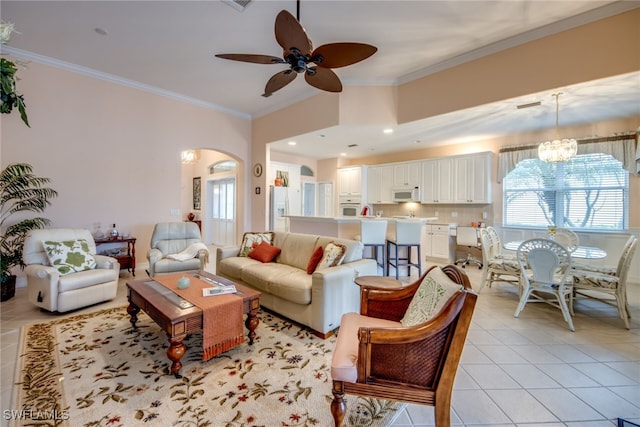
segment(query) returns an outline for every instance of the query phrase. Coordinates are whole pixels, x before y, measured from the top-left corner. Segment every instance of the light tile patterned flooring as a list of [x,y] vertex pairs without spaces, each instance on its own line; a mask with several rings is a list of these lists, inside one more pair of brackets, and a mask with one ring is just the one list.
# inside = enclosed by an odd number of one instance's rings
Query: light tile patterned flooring
[[[473,321],[456,379],[452,401],[452,425],[477,426],[563,426],[612,427],[619,416],[640,424],[640,285],[630,285],[629,294],[632,311],[632,330],[626,330],[613,307],[591,301],[576,302],[575,332],[570,332],[559,310],[544,304],[528,304],[518,320],[512,316],[517,302],[517,289],[506,284],[496,284],[491,288],[485,288],[479,296]],[[40,311],[26,301],[26,289],[18,287],[15,298],[0,305],[1,319],[0,353],[1,363],[1,410],[12,409],[10,401],[20,326],[57,317],[52,314]],[[395,421],[393,426],[433,426],[433,408],[410,404]],[[130,277],[123,272],[115,301],[80,310],[90,312],[97,309],[126,304],[125,282]],[[482,271],[470,266],[467,271],[475,290],[479,287]],[[138,271],[138,278],[145,277],[144,271]],[[3,416],[0,426],[8,425]]]

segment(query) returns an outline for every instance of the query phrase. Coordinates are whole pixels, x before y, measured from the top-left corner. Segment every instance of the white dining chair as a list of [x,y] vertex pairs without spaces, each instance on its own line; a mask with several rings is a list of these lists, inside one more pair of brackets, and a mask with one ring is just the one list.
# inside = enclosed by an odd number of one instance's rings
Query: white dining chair
[[[573,268],[571,273],[574,278],[574,293],[578,296],[596,299],[612,305],[617,306],[620,317],[623,321],[626,329],[630,329],[629,321],[630,315],[626,287],[629,271],[638,243],[638,238],[632,235],[627,241],[615,269],[599,268],[591,268],[581,265]],[[602,293],[605,298],[599,297]],[[613,301],[608,297],[614,297]]]
[[573,312],[573,285],[571,273],[571,256],[567,248],[550,239],[534,238],[523,242],[517,250],[517,255],[521,270],[521,283],[522,289],[519,303],[514,314],[517,319],[520,314],[528,302],[545,302],[560,309],[571,331],[575,331],[572,318]]
[[570,252],[574,252],[579,245],[579,236],[573,231],[567,228],[556,228],[553,236],[548,237],[566,247]]
[[487,227],[481,234],[481,241],[483,261],[483,273],[480,286],[478,293],[486,286],[491,287],[493,282],[504,282],[515,286],[520,290],[519,281],[520,283],[520,267],[515,256],[511,256],[502,254],[502,244],[493,227]]

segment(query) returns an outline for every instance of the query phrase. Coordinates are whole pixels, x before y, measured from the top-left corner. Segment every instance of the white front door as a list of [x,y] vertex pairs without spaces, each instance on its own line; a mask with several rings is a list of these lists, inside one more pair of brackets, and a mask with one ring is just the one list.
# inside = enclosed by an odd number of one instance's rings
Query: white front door
[[208,195],[207,200],[210,204],[210,208],[209,227],[206,227],[208,236],[207,242],[220,246],[228,246],[236,244],[236,181],[235,177],[208,181],[207,187]]

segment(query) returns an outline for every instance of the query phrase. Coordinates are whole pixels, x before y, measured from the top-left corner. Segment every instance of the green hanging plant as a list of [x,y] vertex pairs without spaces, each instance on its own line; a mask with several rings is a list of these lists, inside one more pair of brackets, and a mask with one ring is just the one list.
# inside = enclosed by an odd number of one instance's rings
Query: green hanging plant
[[[14,108],[18,108],[22,121],[30,128],[29,124],[23,95],[16,93],[16,76],[17,68],[15,63],[4,58],[0,58],[0,113],[5,114],[10,114]],[[0,25],[0,43],[4,44],[8,42],[11,34],[14,30],[14,24],[2,22]]]

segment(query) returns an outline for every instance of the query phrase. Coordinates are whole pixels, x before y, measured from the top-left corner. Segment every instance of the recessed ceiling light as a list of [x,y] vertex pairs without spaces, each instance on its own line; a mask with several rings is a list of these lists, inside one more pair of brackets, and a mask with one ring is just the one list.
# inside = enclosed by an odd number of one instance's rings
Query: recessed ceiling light
[[98,27],[93,30],[98,34],[104,36],[108,35],[108,33],[107,31],[103,29]]
[[341,155],[339,156],[345,156],[348,154],[344,152],[343,152],[339,154]]
[[389,134],[393,133],[393,129],[389,128],[387,128],[383,130],[383,133],[388,134]]
[[297,143],[294,141],[289,141],[288,144],[290,146],[295,146]]

